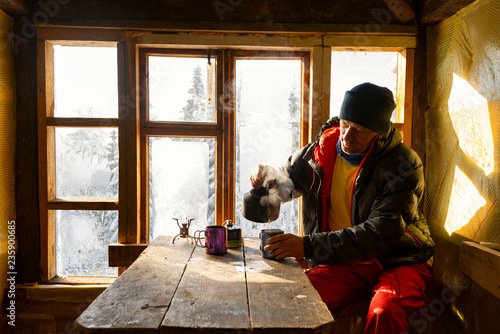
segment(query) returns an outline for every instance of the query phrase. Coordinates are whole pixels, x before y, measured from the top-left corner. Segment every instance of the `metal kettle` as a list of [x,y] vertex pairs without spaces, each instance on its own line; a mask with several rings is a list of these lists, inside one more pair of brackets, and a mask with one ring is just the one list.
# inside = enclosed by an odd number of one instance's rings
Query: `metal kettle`
[[266,223],[274,221],[279,218],[280,209],[280,205],[275,206],[270,204],[264,205],[260,204],[260,197],[270,194],[266,188],[260,188],[258,189],[253,189],[245,194],[244,193],[241,212],[242,216],[247,219],[254,222],[261,223]]

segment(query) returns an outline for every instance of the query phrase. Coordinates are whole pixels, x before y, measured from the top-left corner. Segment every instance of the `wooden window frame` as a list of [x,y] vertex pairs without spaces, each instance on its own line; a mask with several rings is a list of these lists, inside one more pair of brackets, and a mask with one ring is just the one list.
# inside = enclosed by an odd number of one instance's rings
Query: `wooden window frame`
[[[233,92],[237,91],[234,86],[235,76],[234,70],[237,59],[301,59],[303,76],[301,84],[302,93],[301,104],[301,146],[306,144],[309,114],[309,80],[310,54],[302,51],[263,50],[257,51],[221,48],[208,50],[202,49],[139,48],[139,78],[141,90],[140,95],[140,113],[141,185],[141,207],[144,208],[141,215],[141,229],[140,243],[149,243],[149,209],[145,207],[149,204],[149,182],[148,165],[149,159],[148,140],[149,136],[158,136],[171,137],[178,136],[195,138],[200,137],[211,137],[216,139],[216,175],[215,224],[221,224],[226,220],[235,220],[235,179],[236,131],[235,106],[236,100]],[[207,57],[208,53],[216,62],[216,91],[215,100],[216,119],[215,123],[191,122],[157,122],[149,121],[148,90],[148,56],[173,55]]]
[[[224,119],[223,107],[216,103],[216,119],[215,123],[203,122],[155,122],[149,120],[148,56],[165,56],[172,55],[200,57],[207,57],[207,53],[200,50],[186,50],[158,48],[139,48],[139,59],[140,103],[140,149],[141,159],[140,176],[142,186],[140,190],[141,196],[141,206],[143,210],[140,217],[140,242],[145,244],[149,242],[149,199],[149,158],[148,141],[149,137],[175,137],[180,136],[190,138],[216,138],[216,163],[215,180],[222,180],[227,173],[224,169],[223,156],[223,123]],[[216,63],[216,93],[214,100],[219,101],[221,96],[223,80],[219,80],[222,76],[222,54],[215,52],[208,52]],[[215,203],[216,211],[215,222],[222,222],[222,200],[224,191],[222,187],[215,187]]]
[[[45,281],[57,277],[56,264],[56,249],[55,240],[56,236],[55,219],[55,210],[106,210],[119,211],[118,199],[99,199],[91,198],[87,199],[57,198],[56,193],[55,154],[55,128],[79,127],[84,128],[115,128],[119,131],[119,118],[94,118],[54,117],[54,54],[53,49],[54,45],[75,46],[89,46],[85,42],[63,41],[54,42],[48,41],[38,41],[37,70],[38,89],[37,93],[38,115],[38,145],[39,167],[39,201],[41,250],[40,259],[41,279]],[[93,42],[92,46],[117,47],[117,43],[103,42],[99,43]]]

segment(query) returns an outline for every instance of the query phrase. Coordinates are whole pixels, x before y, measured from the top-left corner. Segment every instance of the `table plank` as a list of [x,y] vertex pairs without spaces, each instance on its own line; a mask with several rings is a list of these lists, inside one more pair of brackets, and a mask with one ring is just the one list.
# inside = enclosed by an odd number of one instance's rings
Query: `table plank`
[[126,271],[119,277],[99,296],[75,322],[75,327],[85,333],[133,331],[139,333],[158,333],[163,317],[170,304],[194,247],[194,245],[184,240],[178,240],[172,245],[172,236],[161,236],[154,241]]
[[293,259],[288,258],[282,261],[271,260],[262,258],[259,248],[260,243],[258,239],[244,239],[247,285],[250,315],[253,333],[332,333],[334,325],[334,320],[326,305],[322,302],[321,298],[309,281],[299,264]]
[[243,247],[228,250],[226,255],[214,255],[206,254],[204,249],[197,247],[193,253],[192,257],[187,266],[183,278],[162,324],[160,333],[194,333],[198,332],[209,333],[246,333],[250,331],[250,325],[247,300],[243,254]]

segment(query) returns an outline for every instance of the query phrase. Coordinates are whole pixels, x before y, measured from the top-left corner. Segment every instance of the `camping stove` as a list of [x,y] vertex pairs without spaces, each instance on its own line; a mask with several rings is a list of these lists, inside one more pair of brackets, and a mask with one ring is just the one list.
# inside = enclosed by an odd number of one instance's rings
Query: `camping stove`
[[193,218],[188,220],[186,216],[186,223],[179,223],[179,219],[175,218],[171,218],[175,220],[176,220],[177,224],[178,225],[180,229],[180,233],[174,237],[172,243],[174,243],[176,238],[178,237],[183,238],[187,238],[191,240],[191,243],[193,243],[193,238],[189,233],[189,228],[191,224],[191,222],[195,219]]

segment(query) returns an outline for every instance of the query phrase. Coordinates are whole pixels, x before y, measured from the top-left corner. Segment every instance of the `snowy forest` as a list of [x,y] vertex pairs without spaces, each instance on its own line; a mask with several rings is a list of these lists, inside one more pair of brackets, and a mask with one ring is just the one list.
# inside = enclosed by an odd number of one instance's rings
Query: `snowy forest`
[[[215,223],[215,152],[216,138],[149,137],[149,211],[150,241],[162,234],[176,235],[180,231],[173,217],[181,222],[194,218],[189,233]],[[286,91],[276,107],[263,111],[265,115],[244,110],[246,87],[253,84],[245,80],[246,74],[242,73],[236,84],[236,224],[242,227],[244,237],[258,236],[259,229],[268,228],[268,224],[257,224],[244,219],[240,213],[242,196],[251,189],[249,185],[250,170],[259,163],[266,164],[264,155],[276,157],[277,152],[269,149],[273,143],[266,144],[263,150],[255,144],[255,136],[263,135],[263,126],[271,127],[265,131],[277,134],[280,138],[269,138],[280,143],[277,148],[282,163],[299,146],[300,136],[300,84],[295,81],[296,75],[280,89]],[[56,129],[56,191],[59,198],[118,198],[118,146],[117,129],[97,128]],[[61,210],[56,212],[56,234],[57,274],[63,276],[117,276],[117,269],[108,267],[107,244],[117,242],[118,211],[67,211]],[[184,107],[178,111],[180,122],[215,122],[215,105],[208,102],[207,91],[207,74],[199,64],[192,67],[192,77]],[[272,223],[272,228],[281,228],[288,233],[298,233],[298,200],[283,205],[278,221]],[[149,115],[162,115],[157,110]],[[151,103],[150,109],[157,108]],[[277,73],[269,73],[273,78]],[[260,86],[259,81],[252,85]]]
[[[102,129],[70,128],[70,129],[56,129],[56,192],[58,198],[102,198],[107,199],[118,198],[118,146],[117,129]],[[117,243],[118,227],[118,211],[73,211],[57,210],[56,215],[56,234],[57,274],[61,276],[117,276],[117,268],[108,267],[107,251],[108,243]]]

